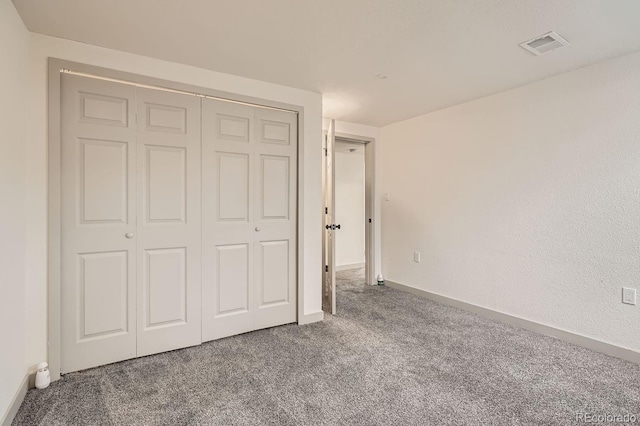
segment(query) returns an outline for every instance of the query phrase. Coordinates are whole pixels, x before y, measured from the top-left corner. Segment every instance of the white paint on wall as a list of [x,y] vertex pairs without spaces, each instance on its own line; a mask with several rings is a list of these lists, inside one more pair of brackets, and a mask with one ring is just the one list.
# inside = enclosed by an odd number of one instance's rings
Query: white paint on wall
[[[621,288],[638,286],[640,272],[640,54],[633,54],[382,128],[382,191],[392,194],[391,201],[383,203],[383,271],[387,279],[640,352],[640,309],[621,303]],[[422,252],[422,263],[413,263],[413,251]]]
[[360,153],[340,152],[335,152],[335,222],[341,225],[341,229],[335,232],[336,256],[336,264],[338,268],[346,265],[361,264],[365,262],[365,171],[364,150],[360,146]]
[[26,374],[24,362],[25,344],[25,287],[26,283],[25,270],[26,255],[25,240],[26,233],[25,210],[26,175],[25,167],[26,157],[26,100],[29,34],[10,0],[0,0],[0,50],[2,57],[0,61],[0,260],[0,332],[2,349],[0,351],[0,420],[4,417]]
[[320,94],[151,58],[38,34],[31,34],[28,113],[29,111],[27,200],[28,212],[26,218],[29,229],[27,236],[28,266],[29,271],[27,287],[27,328],[29,339],[27,346],[26,363],[31,366],[46,357],[47,313],[46,286],[47,150],[47,58],[52,57],[204,87],[268,100],[304,106],[303,134],[304,144],[300,152],[303,171],[300,200],[303,205],[303,215],[299,217],[304,227],[303,238],[304,310],[303,315],[311,315],[321,311],[321,154],[322,105]]

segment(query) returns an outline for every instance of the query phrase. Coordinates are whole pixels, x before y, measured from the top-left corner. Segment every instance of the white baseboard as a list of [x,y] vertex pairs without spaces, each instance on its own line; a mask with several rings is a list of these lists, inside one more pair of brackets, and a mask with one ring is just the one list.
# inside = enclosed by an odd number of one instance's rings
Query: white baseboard
[[303,315],[299,318],[298,323],[300,325],[310,324],[315,322],[319,322],[324,320],[324,313],[323,311],[319,311],[314,313]]
[[1,426],[10,426],[14,419],[26,395],[28,389],[29,381],[29,375],[25,375],[15,395],[8,408],[6,413],[4,414],[0,423]]
[[364,268],[366,264],[363,262],[361,263],[347,264],[341,265],[337,265],[336,267],[336,271],[341,271],[355,269],[359,269]]
[[411,286],[392,281],[386,280],[385,284],[390,287],[394,288],[427,298],[436,302],[451,306],[477,314],[483,317],[501,322],[541,334],[553,337],[563,341],[632,362],[640,364],[640,353],[632,350],[568,331],[535,322],[511,315],[457,300]]

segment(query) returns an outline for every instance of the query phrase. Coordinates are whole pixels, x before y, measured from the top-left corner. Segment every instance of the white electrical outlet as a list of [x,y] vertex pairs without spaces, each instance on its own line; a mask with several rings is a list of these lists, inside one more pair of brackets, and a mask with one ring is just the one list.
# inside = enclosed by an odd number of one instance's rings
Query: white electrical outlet
[[388,192],[387,191],[384,195],[384,200],[386,201],[390,201],[391,199],[390,193]]
[[636,305],[636,289],[630,288],[624,288],[623,286],[623,294],[622,301],[623,303],[632,305]]
[[414,252],[414,262],[420,263],[421,261],[421,253],[419,252]]

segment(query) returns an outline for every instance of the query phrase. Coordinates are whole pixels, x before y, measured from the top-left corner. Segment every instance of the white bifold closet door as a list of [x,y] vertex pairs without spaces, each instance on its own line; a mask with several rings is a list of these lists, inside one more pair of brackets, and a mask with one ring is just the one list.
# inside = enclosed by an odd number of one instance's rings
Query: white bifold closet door
[[138,117],[137,136],[137,264],[137,357],[201,343],[201,263],[200,142],[200,101],[197,97],[155,90],[136,88]]
[[200,196],[200,100],[192,96],[137,88],[133,86],[73,75],[63,75],[61,91],[61,255],[61,307],[62,373],[70,372],[144,355],[201,343],[200,268],[201,255]]
[[136,240],[125,237],[136,232],[136,154],[135,87],[63,74],[61,108],[61,244],[61,327],[62,373],[80,370],[136,356]]
[[202,336],[205,341],[296,321],[296,238],[297,116],[293,113],[207,99],[202,99],[203,241],[203,325]]

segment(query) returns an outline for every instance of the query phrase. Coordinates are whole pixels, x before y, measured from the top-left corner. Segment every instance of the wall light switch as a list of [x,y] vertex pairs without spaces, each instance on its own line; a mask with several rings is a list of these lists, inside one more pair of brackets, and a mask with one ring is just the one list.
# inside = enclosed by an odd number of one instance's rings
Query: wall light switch
[[636,289],[630,288],[624,288],[623,286],[623,296],[622,301],[623,303],[632,305],[636,305]]
[[419,252],[414,252],[414,262],[420,263],[421,261],[421,253]]
[[389,191],[388,193],[387,191],[384,195],[384,200],[386,201],[390,201],[391,199]]

